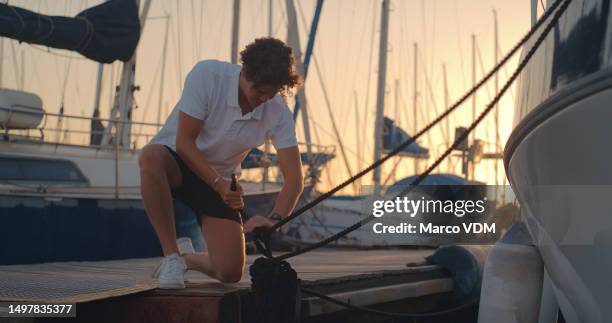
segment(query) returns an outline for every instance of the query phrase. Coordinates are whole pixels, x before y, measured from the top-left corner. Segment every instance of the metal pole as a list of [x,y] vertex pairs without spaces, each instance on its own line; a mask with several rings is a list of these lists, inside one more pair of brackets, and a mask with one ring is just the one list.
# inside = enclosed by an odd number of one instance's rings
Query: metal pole
[[[161,113],[162,109],[163,95],[165,75],[165,71],[167,52],[167,48],[169,28],[169,16],[166,16],[165,34],[164,39],[162,57],[161,75],[159,91],[158,102],[157,118],[156,122],[159,126],[161,120]],[[160,130],[158,125],[157,129]]]
[[[362,156],[363,156],[362,151],[362,144],[361,137],[363,130],[360,125],[359,107],[357,91],[353,90],[354,94],[355,110],[355,127],[356,151],[359,158],[357,159],[358,169],[363,169]],[[361,188],[361,178],[359,178],[357,182],[357,188]],[[360,192],[355,192],[358,193]]]
[[[395,108],[394,115],[394,120],[396,124],[396,126],[400,127],[399,121],[401,120],[400,116],[399,101],[399,87],[400,89],[399,83],[399,79],[395,79],[394,84],[395,88],[394,89],[394,104]],[[397,180],[397,176],[395,171],[391,174],[395,183]],[[398,157],[396,158],[400,158],[402,157]],[[394,147],[389,147],[392,148]]]
[[104,65],[100,63],[98,65],[96,84],[96,90],[94,100],[94,106],[93,113],[95,114],[96,111],[99,111],[100,102],[102,87],[102,79],[103,77]]
[[[476,84],[476,35],[472,33],[471,37],[472,41],[472,86],[474,87]],[[476,120],[476,107],[477,95],[475,92],[472,97],[472,116],[471,121]],[[467,178],[474,178],[474,173],[473,164],[468,160],[469,165],[468,166],[468,171]],[[467,143],[469,148],[470,142],[474,142],[475,136],[475,131],[472,131],[471,136],[471,141]]]
[[4,40],[1,36],[0,39],[0,88],[2,88],[3,69],[4,55]]
[[[382,157],[383,131],[384,105],[385,93],[386,71],[387,58],[388,38],[389,10],[389,0],[382,0],[381,29],[379,52],[379,59],[378,70],[379,68],[377,91],[377,103],[374,139],[374,161],[378,160]],[[374,194],[379,195],[381,191],[380,185],[381,167],[376,167],[373,172]]]
[[233,5],[233,23],[232,27],[231,50],[231,64],[237,64],[238,59],[238,40],[239,36],[240,16],[240,0],[234,0]]
[[[449,97],[448,88],[447,75],[446,66],[444,63],[442,66],[443,73],[444,95],[444,106],[446,110],[449,106]],[[446,139],[446,143],[449,147],[451,145],[450,128],[450,116],[447,116],[445,121],[447,130],[446,133],[447,137]],[[452,171],[452,167],[451,158],[447,159],[447,170],[450,174]]]
[[[413,136],[418,132],[418,106],[417,108],[418,102],[418,66],[417,68],[418,60],[418,44],[415,42],[413,45],[414,53],[413,68],[414,66],[413,85]],[[418,158],[413,158],[414,168],[414,173],[418,175],[419,169],[419,163]]]
[[535,25],[535,24],[537,20],[537,0],[531,0],[531,26]]

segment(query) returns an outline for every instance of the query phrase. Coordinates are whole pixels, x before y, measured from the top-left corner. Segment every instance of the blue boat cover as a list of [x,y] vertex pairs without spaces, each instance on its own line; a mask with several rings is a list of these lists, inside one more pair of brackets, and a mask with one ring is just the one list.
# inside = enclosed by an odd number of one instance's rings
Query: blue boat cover
[[[394,149],[404,142],[411,138],[404,130],[394,125],[394,121],[388,117],[384,117],[383,138],[383,149],[386,151],[390,151]],[[404,149],[399,155],[401,156],[426,159],[429,158],[429,150],[421,146],[414,142]]]
[[28,43],[75,51],[90,59],[103,63],[110,63],[118,59],[122,61],[128,61],[135,51],[140,35],[140,23],[138,15],[138,8],[134,0],[110,0],[81,12],[75,17],[51,16],[43,15],[24,9],[0,3],[0,36],[10,38]]
[[[241,169],[247,169],[263,167],[267,163],[268,166],[277,166],[278,162],[277,154],[272,153],[268,153],[267,162],[264,158],[264,152],[257,148],[253,148],[247,155],[241,164]],[[313,164],[317,167],[326,163],[332,159],[335,158],[335,154],[331,153],[318,152],[316,153],[312,153],[311,159]],[[305,165],[309,164],[308,161],[308,153],[301,153],[300,155],[302,163]]]

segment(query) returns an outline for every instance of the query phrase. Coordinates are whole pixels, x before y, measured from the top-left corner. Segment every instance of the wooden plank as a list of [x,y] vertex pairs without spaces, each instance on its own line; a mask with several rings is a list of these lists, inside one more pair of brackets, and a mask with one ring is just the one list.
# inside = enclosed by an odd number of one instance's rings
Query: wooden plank
[[[0,274],[7,278],[10,274],[13,281],[32,282],[38,281],[41,285],[29,284],[16,286],[7,282],[5,287],[0,281],[0,299],[9,301],[17,295],[6,288],[30,288],[30,301],[66,301],[83,302],[156,288],[150,276],[159,263],[161,258],[150,258],[148,259],[132,259],[112,261],[53,263],[29,265],[0,266]],[[383,250],[365,250],[324,249],[313,251],[288,260],[302,280],[309,281],[331,280],[352,275],[389,270],[406,270],[406,263],[421,262],[433,251],[424,249],[418,250],[387,249]],[[221,296],[229,292],[250,287],[250,278],[247,271],[240,282],[236,284],[222,284],[201,273],[189,271],[185,276],[188,288],[181,291],[156,291],[159,295],[190,296]],[[89,292],[86,294],[75,289],[73,293],[62,294],[53,298],[54,292],[36,296],[36,292],[43,292],[42,284],[49,292],[55,289],[66,291],[66,284],[61,284],[59,279],[78,285],[79,281],[87,282],[100,281],[100,290],[96,293]],[[104,287],[106,282],[125,280],[129,286],[121,286],[110,290]],[[248,255],[246,268],[256,259],[261,255]],[[57,282],[54,286],[53,281]]]
[[[444,293],[449,292],[453,290],[453,280],[449,278],[436,279],[386,286],[369,288],[351,291],[330,294],[326,295],[335,299],[357,306],[366,306],[397,301],[408,298],[414,298]],[[307,297],[303,299],[303,308],[305,308],[309,316],[315,316],[334,312],[344,310],[344,307],[334,304],[316,297]]]

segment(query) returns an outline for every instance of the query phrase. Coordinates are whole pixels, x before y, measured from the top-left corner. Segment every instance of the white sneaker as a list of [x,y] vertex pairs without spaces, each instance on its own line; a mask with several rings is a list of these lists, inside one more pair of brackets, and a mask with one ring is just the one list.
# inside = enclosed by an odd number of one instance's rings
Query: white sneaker
[[178,239],[177,240],[177,244],[180,256],[181,255],[182,255],[190,253],[195,253],[194,246],[193,248],[192,240],[188,237],[182,237]]
[[158,288],[163,289],[180,289],[185,288],[184,278],[184,274],[186,270],[186,266],[184,258],[175,253],[171,254],[171,255],[164,257],[154,275],[158,280]]

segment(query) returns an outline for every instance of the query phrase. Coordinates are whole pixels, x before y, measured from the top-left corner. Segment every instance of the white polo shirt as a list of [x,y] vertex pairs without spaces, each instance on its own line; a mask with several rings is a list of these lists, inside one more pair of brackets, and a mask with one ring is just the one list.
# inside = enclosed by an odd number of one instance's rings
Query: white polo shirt
[[204,158],[221,176],[230,177],[232,173],[240,173],[240,165],[250,150],[263,144],[265,139],[270,138],[276,150],[284,148],[297,146],[295,128],[291,112],[282,97],[278,94],[270,100],[262,104],[243,116],[238,101],[239,77],[241,66],[215,60],[207,60],[197,63],[187,76],[181,98],[174,108],[160,132],[150,142],[166,145],[176,151],[176,139],[179,111],[186,113],[190,116],[205,121],[196,140],[196,145]]

